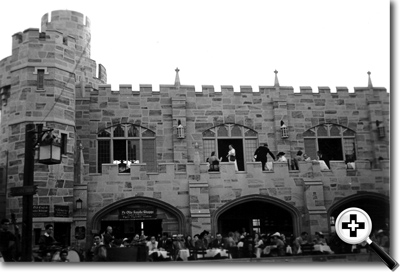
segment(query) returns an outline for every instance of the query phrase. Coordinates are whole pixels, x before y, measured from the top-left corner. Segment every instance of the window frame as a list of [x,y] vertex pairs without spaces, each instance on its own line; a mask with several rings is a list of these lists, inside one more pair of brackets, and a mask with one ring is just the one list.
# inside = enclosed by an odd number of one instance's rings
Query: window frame
[[[218,151],[218,140],[229,139],[241,139],[242,141],[243,153],[245,170],[246,172],[246,162],[252,162],[253,155],[258,146],[259,141],[258,138],[258,132],[248,127],[239,124],[231,123],[226,123],[210,128],[202,132],[203,148],[203,152],[204,158],[208,158],[212,151]],[[218,136],[218,131],[221,127],[225,127],[227,130],[227,135]],[[255,140],[255,145],[253,151],[249,150],[249,143],[245,140]],[[236,128],[240,128],[241,135],[232,135],[232,130]],[[253,131],[254,135],[247,135],[245,134]],[[211,136],[209,135],[204,135],[210,132],[215,134]],[[206,147],[208,146],[213,146],[213,150]],[[218,154],[218,157],[222,157],[222,154]],[[249,154],[252,156],[247,156]]]
[[45,75],[49,74],[47,67],[35,67],[33,74],[36,75],[36,79],[37,83],[36,84],[37,90],[44,90],[44,85]]
[[68,139],[68,134],[66,133],[60,133],[61,137],[61,155],[67,155],[67,151]]
[[[313,127],[303,132],[303,135],[304,143],[306,139],[313,139],[315,144],[316,150],[316,151],[320,150],[318,139],[331,139],[335,138],[337,139],[341,139],[342,153],[343,162],[344,161],[346,161],[345,139],[351,139],[353,140],[354,150],[354,157],[356,160],[357,156],[357,145],[356,136],[357,136],[355,131],[347,127],[338,124],[330,123],[324,123],[326,124],[321,124]],[[318,135],[318,129],[322,127],[326,127],[325,128],[327,132],[327,135]],[[339,128],[339,135],[331,135],[331,129],[334,127]],[[316,159],[316,154],[306,154],[309,156],[313,159]],[[345,131],[349,131],[353,133],[353,135],[344,135]],[[310,131],[314,133],[314,137],[306,134]],[[305,152],[307,152],[306,149]]]
[[[154,145],[154,165],[147,165],[148,167],[152,167],[157,170],[156,138],[156,133],[148,128],[137,125],[130,123],[121,123],[99,130],[96,136],[96,144],[97,142],[96,151],[96,172],[101,174],[101,170],[99,164],[99,141],[109,141],[109,163],[113,163],[114,157],[114,141],[119,140],[125,140],[125,161],[128,161],[129,157],[129,146],[128,141],[139,141],[139,158],[135,158],[141,163],[145,163],[143,160],[144,155],[143,148],[144,147],[143,142],[145,141],[152,140]],[[114,131],[120,127],[122,127],[124,131],[124,136],[114,136]],[[129,129],[132,127],[137,130],[137,136],[129,136]],[[106,131],[109,135],[106,137],[99,137],[99,134]],[[153,136],[143,135],[145,133],[149,131]]]

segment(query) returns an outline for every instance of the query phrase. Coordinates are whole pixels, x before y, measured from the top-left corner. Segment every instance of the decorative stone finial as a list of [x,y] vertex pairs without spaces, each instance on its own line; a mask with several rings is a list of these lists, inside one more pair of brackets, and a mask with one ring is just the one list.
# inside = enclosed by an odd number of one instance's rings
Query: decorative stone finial
[[370,75],[371,75],[371,72],[369,71],[367,72],[368,76],[368,86],[369,88],[373,88],[373,87]]
[[277,75],[278,71],[276,70],[274,71],[275,75],[275,80],[274,85],[275,87],[279,87],[279,83]]
[[181,71],[177,68],[174,70],[176,71],[175,86],[180,86],[179,71]]

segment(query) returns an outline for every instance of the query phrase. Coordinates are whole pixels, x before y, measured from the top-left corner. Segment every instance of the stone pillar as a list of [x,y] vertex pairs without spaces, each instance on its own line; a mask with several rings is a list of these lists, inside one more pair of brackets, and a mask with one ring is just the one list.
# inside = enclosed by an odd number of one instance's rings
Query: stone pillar
[[[174,130],[172,134],[173,140],[172,138],[173,144],[173,159],[176,164],[177,162],[177,171],[182,172],[186,172],[186,165],[188,158],[188,154],[187,137],[188,137],[186,121],[186,98],[174,97],[172,99],[172,114],[173,128]],[[177,133],[178,119],[181,124],[185,129],[185,138],[181,139],[177,138]]]
[[275,147],[277,152],[281,152],[281,151],[286,153],[285,157],[289,160],[291,157],[290,150],[291,152],[290,143],[290,137],[291,137],[290,133],[288,133],[289,137],[285,139],[282,138],[281,127],[281,121],[283,121],[287,127],[289,126],[288,117],[288,115],[287,100],[277,98],[273,98],[273,110],[275,130],[275,137],[276,147]]
[[327,213],[324,201],[323,186],[322,181],[318,180],[304,179],[304,200],[307,214],[306,214],[309,227],[309,232],[311,236],[318,231],[325,233],[329,232],[328,228],[328,224]]
[[[388,124],[385,124],[384,116],[383,115],[384,109],[383,109],[381,100],[377,97],[372,97],[374,98],[367,99],[367,104],[369,116],[370,134],[370,140],[368,144],[368,139],[366,144],[372,147],[368,158],[363,157],[359,158],[361,159],[373,160],[373,167],[378,169],[378,158],[381,157],[384,159],[389,159],[388,149],[389,141],[389,137],[387,132]],[[377,121],[385,127],[386,136],[383,138],[379,138],[378,134],[378,130],[376,122]]]
[[192,236],[198,234],[204,230],[211,232],[211,217],[209,207],[209,186],[207,182],[189,181],[189,200],[191,220],[191,224],[190,228]]

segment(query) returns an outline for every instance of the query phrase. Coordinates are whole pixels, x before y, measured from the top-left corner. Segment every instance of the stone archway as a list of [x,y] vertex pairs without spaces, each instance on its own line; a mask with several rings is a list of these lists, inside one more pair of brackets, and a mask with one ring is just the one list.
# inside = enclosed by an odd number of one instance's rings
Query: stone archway
[[[332,217],[336,218],[339,213],[347,208],[354,207],[360,208],[364,210],[368,213],[371,218],[373,225],[373,229],[380,228],[384,228],[385,224],[389,225],[389,222],[385,222],[385,218],[389,219],[390,213],[390,204],[389,197],[385,195],[377,193],[371,192],[360,192],[360,193],[348,196],[337,201],[327,210],[328,219]],[[328,224],[331,222],[328,220]]]
[[185,217],[181,211],[175,207],[167,203],[157,199],[147,197],[139,196],[134,197],[126,198],[111,204],[105,207],[99,211],[93,216],[91,226],[92,233],[98,232],[100,230],[101,220],[103,217],[114,210],[127,205],[138,204],[146,204],[151,205],[164,210],[170,213],[177,218],[178,226],[179,233],[186,233],[185,228],[186,224],[185,223]]
[[293,229],[293,234],[295,237],[299,235],[301,231],[301,212],[295,207],[282,200],[270,196],[258,195],[247,195],[234,200],[227,203],[221,207],[216,211],[212,214],[211,219],[212,228],[213,232],[218,232],[218,226],[219,220],[224,213],[240,205],[252,202],[259,202],[272,205],[272,206],[276,206],[288,213],[289,213],[292,221]]

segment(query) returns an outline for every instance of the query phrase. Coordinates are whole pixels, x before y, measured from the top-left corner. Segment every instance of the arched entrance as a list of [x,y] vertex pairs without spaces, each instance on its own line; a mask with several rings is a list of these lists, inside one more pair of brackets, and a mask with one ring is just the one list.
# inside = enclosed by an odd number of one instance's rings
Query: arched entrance
[[338,201],[331,206],[328,210],[328,214],[331,219],[331,228],[334,221],[342,211],[350,207],[354,207],[362,209],[367,212],[371,219],[372,223],[373,230],[377,230],[382,229],[389,231],[390,207],[389,197],[381,194],[369,192],[363,192],[345,198]]
[[226,234],[230,231],[236,231],[243,232],[243,228],[247,233],[256,233],[254,232],[265,233],[279,232],[288,235],[299,235],[300,231],[300,222],[301,214],[295,207],[282,200],[270,196],[254,195],[250,195],[239,198],[224,205],[213,214],[212,218],[213,230],[216,232],[221,232],[222,234]]
[[92,221],[92,232],[103,232],[108,225],[113,226],[115,238],[122,238],[136,234],[141,234],[142,231],[147,236],[152,235],[156,236],[162,232],[176,233],[176,232],[184,234],[186,231],[185,217],[182,212],[172,205],[156,199],[139,196],[141,197],[136,196],[118,201],[106,207],[105,207],[94,215]]

